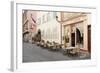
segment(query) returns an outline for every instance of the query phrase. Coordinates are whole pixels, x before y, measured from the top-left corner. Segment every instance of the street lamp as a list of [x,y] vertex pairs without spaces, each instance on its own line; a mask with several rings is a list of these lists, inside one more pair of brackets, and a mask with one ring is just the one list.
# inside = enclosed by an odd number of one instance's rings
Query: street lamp
[[60,20],[62,21],[58,20],[58,16],[56,16],[56,20],[61,24],[65,21]]

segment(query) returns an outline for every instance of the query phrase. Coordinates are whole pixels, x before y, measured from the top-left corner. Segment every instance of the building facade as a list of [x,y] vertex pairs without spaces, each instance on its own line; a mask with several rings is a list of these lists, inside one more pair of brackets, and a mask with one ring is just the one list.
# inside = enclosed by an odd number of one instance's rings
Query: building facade
[[32,42],[32,38],[36,32],[37,27],[36,22],[36,11],[27,10],[23,10],[23,40],[27,41]]
[[60,38],[61,33],[60,30],[60,22],[59,24],[56,20],[56,16],[60,14],[59,12],[53,12],[49,11],[51,12],[47,11],[41,11],[37,13],[37,26],[38,24],[37,29],[40,29],[41,31],[41,36],[43,40],[53,42],[54,41],[58,43],[60,43],[61,39]]
[[77,47],[75,46],[79,45],[81,50],[82,50],[86,51],[91,52],[88,50],[92,48],[89,48],[89,44],[91,47],[90,43],[88,43],[91,39],[87,37],[92,35],[88,33],[88,26],[91,26],[91,21],[90,17],[91,19],[91,14],[89,13],[64,13],[62,14],[63,20],[64,21],[62,25],[63,26],[62,29],[62,33],[63,31],[62,37],[67,37],[68,39],[68,41],[65,41],[65,39],[61,41],[63,41],[63,43],[64,43],[68,46]]
[[80,46],[80,49],[83,50],[90,52],[91,50],[91,40],[90,42],[91,38],[91,15],[90,13],[78,12],[63,12],[47,11],[38,11],[24,10],[23,13],[23,37],[25,40],[32,41],[32,37],[38,32],[39,29],[41,32],[41,39],[43,39],[43,40],[52,42],[54,41],[60,44],[64,44],[66,48],[67,47],[76,47],[77,45]]

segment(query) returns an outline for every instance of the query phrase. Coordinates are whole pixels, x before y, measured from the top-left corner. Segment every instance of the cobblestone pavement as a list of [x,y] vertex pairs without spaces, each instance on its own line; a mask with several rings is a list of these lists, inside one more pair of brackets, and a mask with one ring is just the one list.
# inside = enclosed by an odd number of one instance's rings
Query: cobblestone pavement
[[81,55],[78,57],[70,57],[66,55],[64,55],[60,52],[56,52],[50,51],[46,49],[44,49],[40,47],[35,44],[27,43],[24,42],[23,45],[23,62],[36,62],[49,61],[58,61],[67,60],[65,61],[70,60],[77,60],[86,59],[90,59],[90,56],[83,53],[83,55]]

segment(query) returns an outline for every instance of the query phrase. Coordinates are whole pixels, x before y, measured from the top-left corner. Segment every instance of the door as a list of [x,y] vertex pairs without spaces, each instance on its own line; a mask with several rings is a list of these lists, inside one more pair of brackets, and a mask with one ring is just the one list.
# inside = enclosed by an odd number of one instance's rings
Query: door
[[91,53],[91,25],[88,25],[88,52]]
[[74,47],[75,47],[75,33],[71,33],[71,46]]

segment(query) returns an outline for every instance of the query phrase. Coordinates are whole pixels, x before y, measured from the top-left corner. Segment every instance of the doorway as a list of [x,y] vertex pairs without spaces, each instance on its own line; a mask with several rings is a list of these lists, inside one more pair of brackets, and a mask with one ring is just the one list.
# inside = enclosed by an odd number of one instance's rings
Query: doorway
[[74,47],[75,47],[75,33],[71,33],[71,46]]
[[91,53],[91,25],[88,25],[88,52]]

